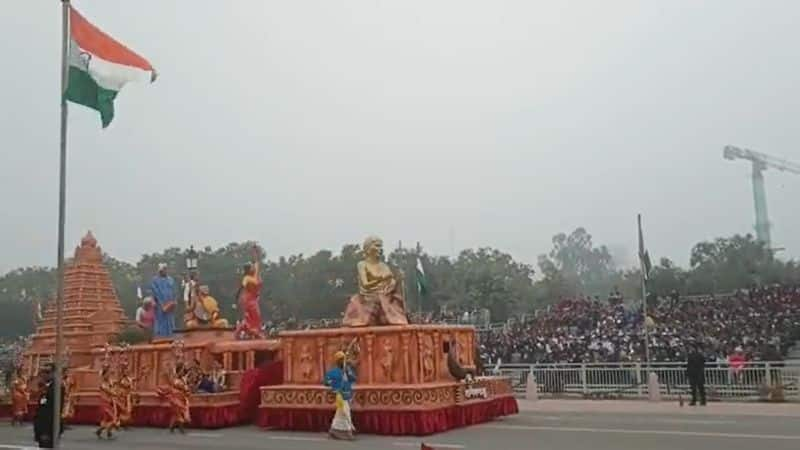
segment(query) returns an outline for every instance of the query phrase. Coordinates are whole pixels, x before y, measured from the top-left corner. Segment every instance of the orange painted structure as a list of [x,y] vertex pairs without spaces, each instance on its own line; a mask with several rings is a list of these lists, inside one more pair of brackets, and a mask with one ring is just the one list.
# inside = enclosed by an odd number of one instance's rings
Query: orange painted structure
[[457,362],[463,369],[474,369],[476,337],[474,328],[466,326],[426,325],[408,325],[355,328],[344,328],[285,332],[280,334],[281,351],[284,356],[284,381],[282,385],[262,387],[260,412],[257,420],[260,426],[321,432],[326,429],[335,410],[333,393],[321,383],[324,373],[334,365],[334,355],[337,351],[356,346],[360,349],[355,364],[358,379],[354,387],[352,409],[357,429],[366,432],[385,434],[429,434],[484,421],[503,415],[517,413],[509,379],[497,377],[477,377],[470,383],[456,380],[448,368],[447,346],[455,344]]
[[[92,350],[103,346],[123,329],[128,321],[118,299],[109,274],[102,261],[102,251],[92,233],[88,232],[75,251],[74,257],[65,267],[63,335],[65,339],[65,347],[70,355],[70,366],[75,367],[89,365],[92,361]],[[56,311],[55,302],[51,301],[44,309],[43,318],[32,338],[31,344],[24,354],[24,364],[28,378],[33,378],[42,364],[52,361],[55,350],[55,333]]]

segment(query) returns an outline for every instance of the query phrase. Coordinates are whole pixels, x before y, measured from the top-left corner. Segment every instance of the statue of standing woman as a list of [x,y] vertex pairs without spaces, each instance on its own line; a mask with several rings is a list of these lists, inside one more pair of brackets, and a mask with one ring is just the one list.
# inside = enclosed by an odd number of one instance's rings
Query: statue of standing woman
[[357,264],[359,293],[351,298],[344,315],[343,325],[351,327],[390,325],[407,325],[408,321],[401,285],[390,268],[383,260],[383,243],[381,239],[371,235],[365,239],[362,250],[365,258]]
[[242,317],[239,325],[237,328],[237,335],[243,333],[250,338],[259,338],[263,337],[262,328],[262,319],[259,302],[260,302],[260,294],[263,284],[260,274],[259,262],[261,258],[260,248],[255,244],[252,248],[252,263],[246,263],[243,269],[244,274],[238,295],[239,307]]

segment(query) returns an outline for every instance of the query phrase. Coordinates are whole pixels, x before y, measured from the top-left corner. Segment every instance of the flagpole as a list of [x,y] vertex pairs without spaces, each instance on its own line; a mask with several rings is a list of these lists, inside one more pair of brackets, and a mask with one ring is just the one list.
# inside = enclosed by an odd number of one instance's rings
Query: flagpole
[[56,344],[53,380],[54,385],[52,438],[53,448],[60,448],[61,408],[62,386],[61,384],[62,374],[63,334],[64,269],[65,214],[66,190],[66,155],[67,133],[67,118],[68,110],[65,95],[68,84],[69,71],[68,66],[70,33],[69,24],[70,0],[62,0],[62,45],[60,107],[60,160],[59,183],[59,202],[57,264],[56,330]]
[[417,265],[420,260],[421,247],[419,241],[416,244],[416,257],[414,263],[415,284],[417,293],[417,303],[418,313],[421,316],[423,308],[422,305],[423,300],[422,293],[420,289],[420,285],[419,274],[417,270]]
[[641,213],[637,217],[639,235],[640,247],[640,265],[641,277],[643,316],[645,335],[645,358],[648,369],[650,366],[650,352],[649,348],[650,342],[650,334],[649,327],[647,323],[647,300],[646,277],[646,270],[643,255],[644,257],[644,253],[641,220]]

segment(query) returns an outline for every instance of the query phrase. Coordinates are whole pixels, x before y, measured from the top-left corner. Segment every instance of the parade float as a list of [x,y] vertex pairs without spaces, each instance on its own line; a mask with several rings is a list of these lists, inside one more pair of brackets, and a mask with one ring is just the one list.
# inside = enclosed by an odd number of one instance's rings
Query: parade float
[[261,427],[291,430],[328,431],[335,408],[335,394],[320,382],[327,369],[335,364],[337,351],[345,355],[358,373],[352,398],[352,420],[358,432],[398,435],[425,435],[487,421],[517,412],[517,405],[508,379],[497,377],[478,377],[476,356],[477,338],[473,327],[442,325],[411,325],[407,320],[402,280],[382,260],[382,240],[369,236],[362,247],[364,258],[357,266],[359,293],[352,297],[344,315],[343,328],[284,332],[279,335],[284,375],[282,384],[261,387],[261,403],[256,421]]
[[517,412],[517,405],[508,378],[472,376],[475,370],[474,349],[476,336],[473,328],[464,326],[428,325],[408,325],[404,326],[381,326],[284,332],[280,336],[281,355],[285,355],[283,384],[261,387],[261,403],[256,421],[261,427],[291,430],[327,431],[334,413],[334,394],[319,382],[327,368],[333,365],[335,352],[359,349],[353,356],[358,373],[352,405],[353,421],[358,432],[399,435],[425,435],[483,422]]
[[[353,421],[358,432],[403,435],[424,435],[482,422],[518,411],[508,379],[478,376],[475,329],[464,326],[407,324],[402,285],[382,262],[383,273],[374,274],[367,257],[358,267],[360,292],[351,299],[341,328],[281,332],[274,340],[261,337],[246,339],[221,321],[210,321],[203,327],[188,319],[191,329],[176,330],[170,339],[156,339],[144,344],[117,344],[114,339],[131,324],[122,310],[95,238],[89,232],[81,241],[72,260],[66,264],[63,327],[67,369],[65,398],[70,410],[64,414],[68,423],[98,424],[103,414],[105,385],[114,380],[129,380],[130,388],[122,404],[130,405],[129,426],[169,427],[174,413],[169,389],[177,377],[189,382],[189,373],[213,372],[224,380],[224,388],[218,392],[187,394],[191,428],[219,428],[253,422],[267,429],[327,431],[335,410],[335,395],[320,381],[338,352],[345,352],[359,375],[352,401]],[[55,349],[55,301],[47,307],[21,363],[21,372],[34,392],[37,372],[54,358]],[[365,253],[375,258],[381,251],[379,238],[365,241]]]

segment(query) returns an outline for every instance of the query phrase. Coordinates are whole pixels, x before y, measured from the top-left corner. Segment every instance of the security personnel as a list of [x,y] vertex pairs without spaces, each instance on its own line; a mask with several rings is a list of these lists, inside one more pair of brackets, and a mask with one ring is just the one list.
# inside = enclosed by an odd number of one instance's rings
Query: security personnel
[[696,406],[699,395],[700,406],[706,406],[705,379],[705,357],[699,342],[694,342],[687,358],[687,364],[686,373],[690,386],[692,399],[691,400],[690,406]]
[[[53,448],[54,443],[53,434],[53,424],[55,413],[60,415],[63,408],[63,394],[61,400],[61,404],[57,409],[55,405],[55,383],[58,382],[54,377],[55,367],[50,363],[40,374],[43,385],[42,387],[43,391],[34,420],[34,439],[38,443],[40,448]],[[59,435],[63,434],[63,422],[62,424]]]

